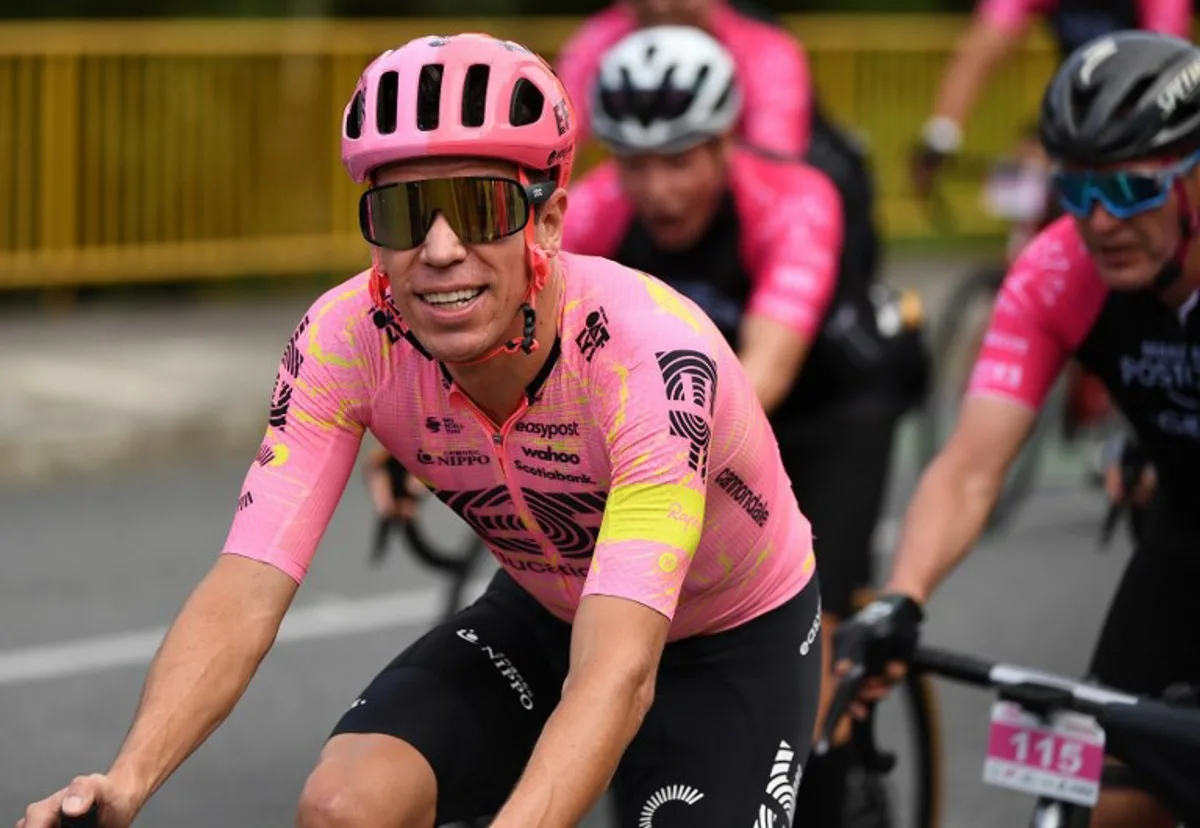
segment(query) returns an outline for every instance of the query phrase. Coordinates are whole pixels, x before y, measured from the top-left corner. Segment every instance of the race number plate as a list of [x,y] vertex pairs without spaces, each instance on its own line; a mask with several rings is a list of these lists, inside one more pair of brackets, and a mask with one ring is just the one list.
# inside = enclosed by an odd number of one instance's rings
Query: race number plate
[[1010,702],[998,701],[993,706],[987,759],[984,766],[983,779],[988,784],[1020,791],[1037,796],[1045,796],[1085,806],[1094,806],[1098,798],[1104,755],[1104,731],[1091,717],[1069,712],[1055,714],[1049,721],[1044,721]]

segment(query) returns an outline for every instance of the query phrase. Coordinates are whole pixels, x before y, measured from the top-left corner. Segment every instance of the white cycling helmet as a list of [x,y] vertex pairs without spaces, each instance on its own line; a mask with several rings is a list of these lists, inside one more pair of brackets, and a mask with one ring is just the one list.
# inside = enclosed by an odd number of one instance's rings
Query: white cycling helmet
[[615,154],[656,153],[674,154],[725,134],[735,125],[743,103],[732,56],[719,42],[702,30],[685,26],[656,26],[637,31],[617,43],[602,58],[598,78],[593,88],[592,127],[597,137]]

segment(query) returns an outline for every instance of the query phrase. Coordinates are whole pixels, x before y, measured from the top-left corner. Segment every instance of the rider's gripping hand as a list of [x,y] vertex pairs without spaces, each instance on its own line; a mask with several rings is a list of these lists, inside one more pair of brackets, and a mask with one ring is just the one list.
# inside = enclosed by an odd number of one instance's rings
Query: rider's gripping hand
[[899,593],[887,593],[877,597],[863,609],[839,626],[834,636],[834,654],[836,675],[845,676],[855,665],[861,665],[868,677],[859,693],[858,701],[851,705],[851,713],[857,718],[865,718],[868,705],[885,697],[893,684],[902,679],[905,673],[905,664],[916,645],[924,613],[920,605],[909,596]]
[[1157,481],[1154,469],[1149,463],[1136,441],[1126,435],[1122,435],[1117,442],[1116,450],[1111,452],[1111,456],[1105,470],[1105,489],[1110,502],[1126,506],[1143,507],[1149,503],[1155,491]]
[[910,159],[910,180],[915,191],[922,200],[928,199],[931,193],[937,176],[948,159],[958,151],[962,142],[962,130],[952,119],[942,116],[934,116],[927,121],[923,128],[919,142]]
[[947,155],[925,145],[920,145],[912,151],[909,165],[910,183],[918,197],[923,201],[930,197],[936,179],[947,159]]
[[366,471],[366,481],[377,515],[382,518],[387,519],[411,520],[415,515],[418,497],[425,491],[419,481],[407,473],[403,466],[384,449],[378,449],[371,454],[368,460]]
[[28,806],[24,817],[16,823],[16,828],[60,828],[59,811],[68,816],[84,816],[94,803],[98,805],[100,828],[128,828],[136,815],[138,807],[133,797],[118,788],[112,778],[98,773],[76,778],[66,787],[46,798]]

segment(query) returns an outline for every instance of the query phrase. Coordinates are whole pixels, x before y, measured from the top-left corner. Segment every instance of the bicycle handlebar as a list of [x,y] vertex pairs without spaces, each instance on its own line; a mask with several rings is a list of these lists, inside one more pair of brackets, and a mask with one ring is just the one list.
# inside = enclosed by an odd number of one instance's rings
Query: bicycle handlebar
[[[1034,712],[1048,713],[1067,709],[1096,716],[1105,706],[1114,704],[1133,705],[1138,703],[1138,697],[1099,685],[1075,680],[1042,671],[984,659],[971,655],[934,647],[917,647],[908,660],[909,668],[915,672],[930,673],[961,683],[983,688],[999,690],[1002,698],[1009,699]],[[827,713],[821,736],[814,750],[819,755],[828,750],[835,729],[870,676],[863,664],[853,664],[850,670],[839,682]],[[870,723],[855,720],[853,738],[875,753],[873,728]]]

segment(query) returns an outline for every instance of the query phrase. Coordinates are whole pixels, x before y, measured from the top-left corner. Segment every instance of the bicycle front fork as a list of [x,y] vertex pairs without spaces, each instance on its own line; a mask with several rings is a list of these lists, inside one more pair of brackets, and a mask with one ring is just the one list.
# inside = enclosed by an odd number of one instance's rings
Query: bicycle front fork
[[1030,828],[1086,828],[1090,821],[1091,810],[1088,808],[1043,797],[1038,800],[1030,822]]

